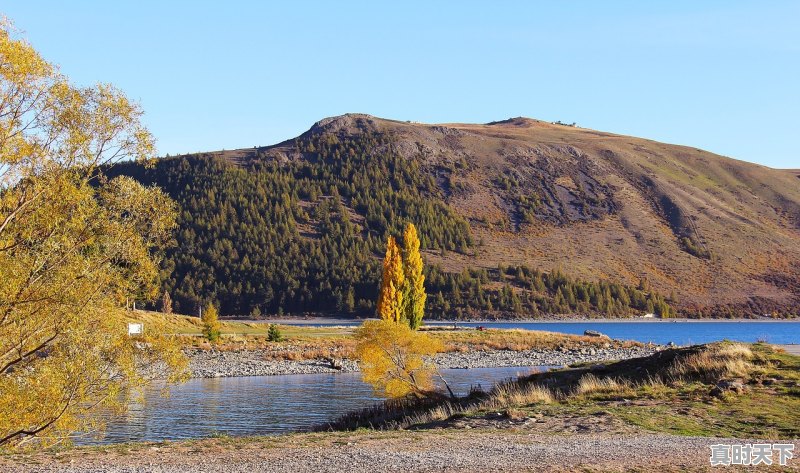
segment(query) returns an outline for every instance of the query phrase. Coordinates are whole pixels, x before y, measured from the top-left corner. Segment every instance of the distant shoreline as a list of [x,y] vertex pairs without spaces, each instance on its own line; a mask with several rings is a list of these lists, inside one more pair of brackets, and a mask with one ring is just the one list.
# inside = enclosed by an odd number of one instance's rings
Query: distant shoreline
[[[489,326],[496,324],[511,324],[515,323],[534,324],[571,323],[575,324],[594,323],[716,323],[720,322],[729,323],[744,323],[761,322],[772,323],[785,322],[800,323],[800,318],[784,319],[761,318],[757,319],[738,318],[734,319],[716,318],[691,319],[687,318],[671,318],[667,319],[653,318],[632,318],[628,319],[622,318],[604,318],[600,319],[594,318],[571,318],[569,319],[519,319],[497,320],[434,320],[426,321],[424,325],[437,326],[459,324],[485,324]],[[335,325],[345,325],[360,324],[367,320],[376,320],[373,318],[359,319],[331,318],[321,316],[317,317],[299,318],[301,317],[286,318],[252,319],[244,318],[221,318],[225,320],[241,322],[286,325],[314,325],[318,324]]]

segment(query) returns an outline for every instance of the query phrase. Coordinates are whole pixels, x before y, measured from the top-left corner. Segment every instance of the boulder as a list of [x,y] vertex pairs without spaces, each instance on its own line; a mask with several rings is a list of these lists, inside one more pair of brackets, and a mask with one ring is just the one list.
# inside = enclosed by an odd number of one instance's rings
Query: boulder
[[745,393],[746,387],[743,381],[739,379],[732,380],[722,380],[718,381],[714,387],[710,390],[710,395],[717,397],[721,397],[725,392],[731,392],[736,394],[740,394]]
[[604,337],[609,338],[605,335],[597,331],[593,330],[585,330],[584,333],[585,336],[598,337]]

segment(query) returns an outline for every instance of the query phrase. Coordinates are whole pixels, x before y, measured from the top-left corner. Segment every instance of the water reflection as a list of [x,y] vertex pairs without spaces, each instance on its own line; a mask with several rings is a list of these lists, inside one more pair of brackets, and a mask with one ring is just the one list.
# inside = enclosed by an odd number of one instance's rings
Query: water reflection
[[[168,397],[161,396],[161,386],[153,386],[147,391],[144,403],[132,401],[127,413],[119,416],[106,413],[107,428],[101,439],[81,438],[76,441],[80,444],[111,443],[129,441],[151,441],[205,437],[217,434],[225,434],[237,436],[274,434],[303,429],[328,421],[346,412],[365,407],[380,401],[369,386],[362,382],[358,373],[302,375],[201,379],[193,379],[184,384],[172,387]],[[486,390],[498,382],[529,374],[540,367],[521,367],[462,370],[443,370],[444,375],[455,392],[465,395],[473,385],[480,385]]]

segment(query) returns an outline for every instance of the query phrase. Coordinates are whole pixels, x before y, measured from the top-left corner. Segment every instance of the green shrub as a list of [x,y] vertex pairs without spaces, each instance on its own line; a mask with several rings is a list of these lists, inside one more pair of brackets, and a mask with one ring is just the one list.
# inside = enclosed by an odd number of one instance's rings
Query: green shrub
[[276,324],[270,324],[268,331],[268,340],[271,342],[278,342],[283,341],[283,336],[279,328]]

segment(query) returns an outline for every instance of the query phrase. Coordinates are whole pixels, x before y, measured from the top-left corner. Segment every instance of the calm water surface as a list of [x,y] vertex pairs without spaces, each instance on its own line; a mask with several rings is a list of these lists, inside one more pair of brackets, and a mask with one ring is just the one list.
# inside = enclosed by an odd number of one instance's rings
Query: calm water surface
[[[87,437],[76,439],[79,444],[113,443],[131,441],[152,441],[206,437],[218,434],[237,436],[276,434],[305,429],[331,420],[344,413],[366,407],[380,401],[369,386],[362,382],[359,373],[332,374],[295,375],[194,379],[171,388],[169,397],[162,397],[158,386],[152,387],[145,396],[147,402],[131,404],[127,413],[121,416],[108,416],[106,433],[99,439]],[[472,385],[480,385],[486,390],[498,382],[539,371],[547,367],[486,368],[465,370],[444,370],[443,374],[457,394],[466,394]]]

